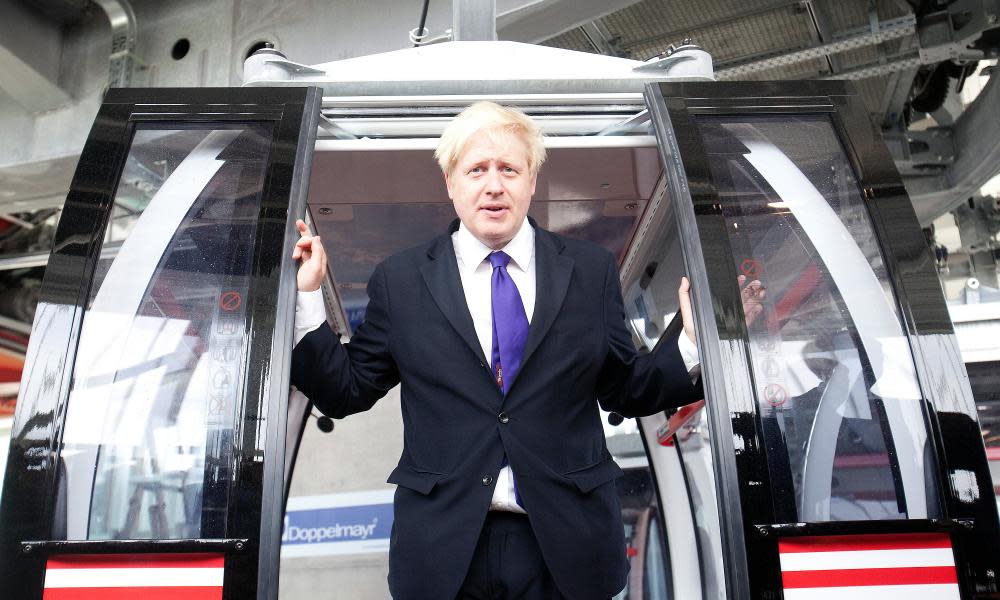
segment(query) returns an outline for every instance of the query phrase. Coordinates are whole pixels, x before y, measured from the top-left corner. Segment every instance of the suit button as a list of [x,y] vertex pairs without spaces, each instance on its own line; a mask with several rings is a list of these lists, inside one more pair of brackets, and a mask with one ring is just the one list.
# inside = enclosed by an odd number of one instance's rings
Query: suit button
[[487,475],[482,478],[482,483],[485,487],[486,486],[490,485],[493,481],[493,477],[489,475]]
[[504,412],[501,412],[498,416],[498,421],[503,424],[507,424],[508,423],[510,419],[508,414]]

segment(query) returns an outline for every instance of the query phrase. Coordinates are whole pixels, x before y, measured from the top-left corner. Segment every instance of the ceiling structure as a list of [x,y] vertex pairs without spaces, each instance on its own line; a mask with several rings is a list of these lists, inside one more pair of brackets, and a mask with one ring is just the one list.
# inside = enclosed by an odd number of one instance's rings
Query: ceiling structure
[[[685,43],[698,44],[712,56],[717,79],[755,80],[835,78],[852,79],[889,145],[924,226],[960,205],[964,212],[963,249],[985,265],[995,250],[998,203],[976,199],[980,186],[1000,170],[1000,84],[989,83],[971,107],[961,104],[958,92],[1000,49],[999,0],[560,0],[432,0],[427,4],[426,39],[447,39],[453,15],[474,15],[485,6],[495,6],[497,38],[646,61]],[[6,142],[0,150],[0,316],[28,324],[55,221],[93,117],[107,86],[239,86],[244,57],[270,40],[295,62],[311,64],[410,47],[409,31],[419,24],[421,1],[324,2],[317,0],[42,0],[10,0],[0,3],[0,126]]]

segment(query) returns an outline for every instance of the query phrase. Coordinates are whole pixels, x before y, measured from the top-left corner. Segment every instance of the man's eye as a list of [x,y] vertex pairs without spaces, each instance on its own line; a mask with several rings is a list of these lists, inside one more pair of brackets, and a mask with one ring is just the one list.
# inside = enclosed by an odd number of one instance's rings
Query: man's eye
[[505,166],[504,168],[503,166],[503,172],[508,173],[514,173],[516,172],[515,169],[509,166]]
[[473,174],[482,173],[484,168],[476,166],[478,167],[472,167],[469,171],[469,173]]

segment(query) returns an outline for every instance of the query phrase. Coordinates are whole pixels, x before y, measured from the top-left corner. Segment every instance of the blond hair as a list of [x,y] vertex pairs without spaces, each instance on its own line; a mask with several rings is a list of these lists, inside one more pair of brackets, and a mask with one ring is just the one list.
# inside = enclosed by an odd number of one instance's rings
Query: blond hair
[[470,139],[481,130],[493,134],[509,134],[518,137],[526,146],[528,153],[528,161],[531,174],[536,175],[545,159],[546,152],[541,131],[531,118],[517,108],[504,106],[488,101],[481,101],[473,104],[465,109],[450,122],[443,132],[434,155],[440,167],[445,174],[450,174],[464,151]]

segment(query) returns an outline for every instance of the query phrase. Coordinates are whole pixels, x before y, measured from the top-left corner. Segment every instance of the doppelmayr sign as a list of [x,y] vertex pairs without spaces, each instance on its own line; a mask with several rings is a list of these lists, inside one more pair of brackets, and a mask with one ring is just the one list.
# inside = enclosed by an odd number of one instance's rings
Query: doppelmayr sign
[[282,557],[336,555],[378,552],[387,552],[393,519],[392,499],[394,494],[392,489],[316,496],[289,497],[282,535]]

